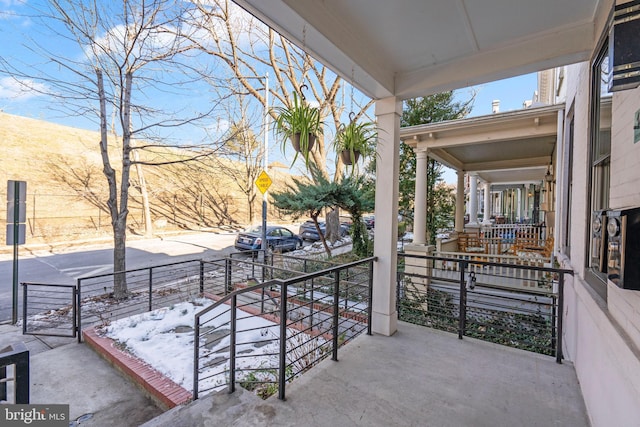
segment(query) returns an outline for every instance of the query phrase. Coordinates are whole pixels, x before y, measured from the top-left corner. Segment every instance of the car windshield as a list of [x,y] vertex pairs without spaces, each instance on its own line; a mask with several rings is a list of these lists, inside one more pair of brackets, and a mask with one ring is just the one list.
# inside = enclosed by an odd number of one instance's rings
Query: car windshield
[[245,232],[250,233],[261,233],[262,227],[263,226],[257,225],[256,226],[252,226],[246,229]]

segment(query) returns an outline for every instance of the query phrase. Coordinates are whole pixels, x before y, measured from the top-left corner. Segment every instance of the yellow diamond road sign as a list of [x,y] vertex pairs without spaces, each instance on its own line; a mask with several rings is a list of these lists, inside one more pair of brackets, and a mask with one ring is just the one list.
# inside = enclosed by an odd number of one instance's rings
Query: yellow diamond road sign
[[256,185],[260,191],[264,194],[272,184],[272,180],[266,172],[267,171],[262,171],[261,173],[255,181]]

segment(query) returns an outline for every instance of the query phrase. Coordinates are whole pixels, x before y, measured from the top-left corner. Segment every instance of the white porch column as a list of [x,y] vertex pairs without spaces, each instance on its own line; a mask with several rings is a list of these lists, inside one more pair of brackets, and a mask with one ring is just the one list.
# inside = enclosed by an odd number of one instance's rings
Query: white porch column
[[477,175],[470,175],[470,189],[469,198],[470,204],[469,211],[470,219],[468,225],[471,226],[478,226],[478,212]]
[[402,111],[402,101],[394,96],[376,101],[375,110],[379,130],[378,135],[376,171],[375,207],[376,223],[376,237],[374,243],[374,254],[379,259],[374,263],[373,276],[372,330],[376,333],[388,336],[392,335],[397,329],[396,294],[398,205],[400,122]]
[[464,171],[459,170],[455,173],[457,173],[456,203],[455,214],[455,231],[459,233],[464,231],[465,200],[464,183],[464,178],[465,174]]
[[490,191],[491,185],[488,181],[484,185],[484,212],[482,224],[485,225],[490,225],[491,223],[490,218],[491,214]]
[[426,222],[427,200],[427,171],[428,161],[426,149],[415,149],[416,157],[415,197],[414,208],[413,243],[416,244],[426,244]]
[[522,189],[518,187],[517,192],[517,218],[519,222],[522,222],[522,207],[523,203],[522,198]]

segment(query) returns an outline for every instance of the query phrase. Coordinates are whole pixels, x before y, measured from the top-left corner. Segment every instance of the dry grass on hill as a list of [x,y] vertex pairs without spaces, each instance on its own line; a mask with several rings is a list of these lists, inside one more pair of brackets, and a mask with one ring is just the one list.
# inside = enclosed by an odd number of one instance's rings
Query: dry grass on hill
[[[0,144],[2,148],[0,159],[0,181],[4,184],[8,180],[27,180],[27,239],[32,242],[39,241],[49,242],[61,239],[91,237],[98,235],[110,235],[111,231],[107,214],[78,196],[71,188],[54,175],[55,164],[67,170],[73,169],[92,176],[90,185],[100,193],[106,194],[106,181],[102,173],[102,164],[99,149],[99,133],[60,125],[39,120],[12,115],[0,112]],[[237,223],[244,224],[248,222],[246,198],[227,174],[212,172],[205,178],[208,186],[212,186],[229,207],[229,212]],[[179,194],[180,188],[168,172],[169,168],[144,166],[144,171],[153,206],[155,195],[173,191]],[[140,193],[132,186],[130,193],[131,198],[129,223],[135,228],[140,228],[142,223],[142,212],[137,201]],[[182,150],[168,148],[154,154],[166,160],[184,157],[189,155]],[[286,170],[277,170],[277,181],[270,190],[283,189],[290,177]],[[165,214],[155,214],[153,219],[171,225],[172,219],[165,206],[157,211]],[[254,208],[258,213],[261,205],[261,196],[259,192]],[[199,222],[196,217],[191,224],[181,221],[182,226],[197,226]],[[139,181],[134,168],[132,168],[132,184]],[[113,154],[117,157],[119,150],[114,139]],[[142,160],[152,160],[149,154],[141,153]],[[83,229],[82,236],[76,236],[79,229]],[[209,215],[203,206],[204,217]],[[4,241],[4,226],[1,232]],[[112,166],[117,167],[117,159]],[[181,195],[187,199],[190,195]],[[180,186],[185,187],[184,181]]]

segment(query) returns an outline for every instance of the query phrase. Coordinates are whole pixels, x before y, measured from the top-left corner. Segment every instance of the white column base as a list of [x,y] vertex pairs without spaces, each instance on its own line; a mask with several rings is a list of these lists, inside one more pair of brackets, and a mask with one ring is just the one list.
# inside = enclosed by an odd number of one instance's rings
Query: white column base
[[390,336],[394,334],[397,330],[398,318],[397,311],[390,314],[379,313],[374,311],[372,314],[372,332],[378,334],[386,336]]

